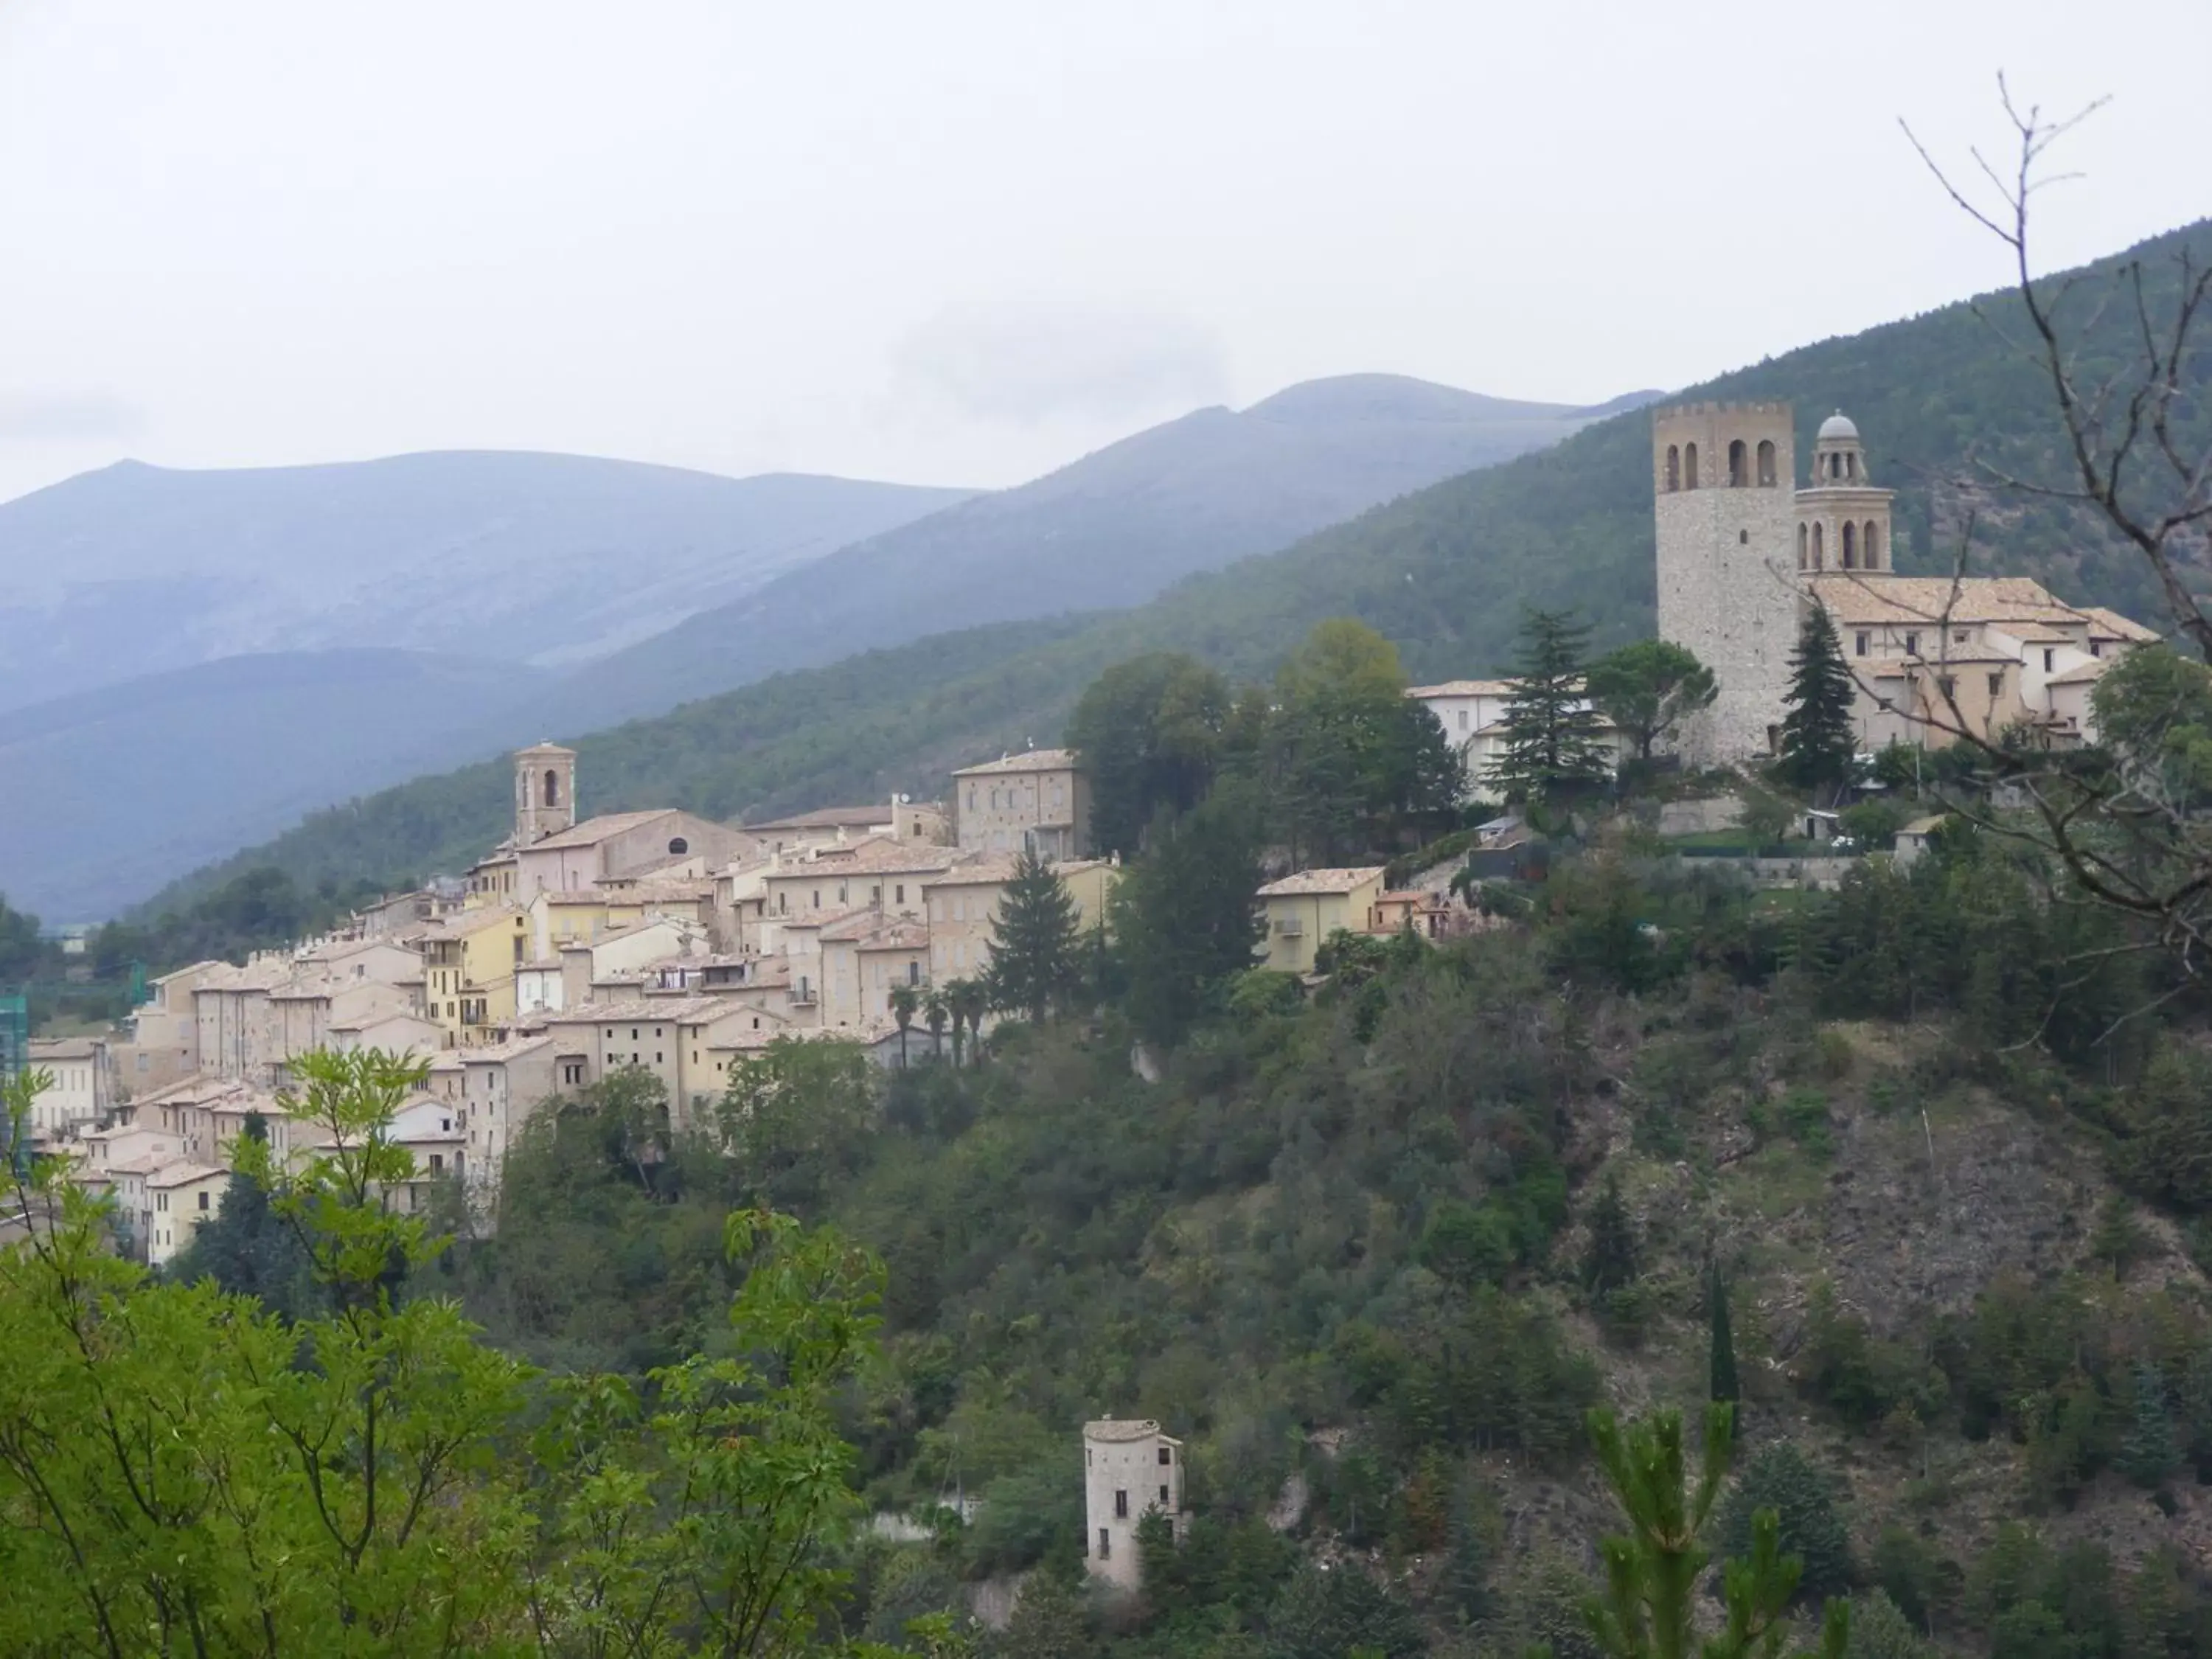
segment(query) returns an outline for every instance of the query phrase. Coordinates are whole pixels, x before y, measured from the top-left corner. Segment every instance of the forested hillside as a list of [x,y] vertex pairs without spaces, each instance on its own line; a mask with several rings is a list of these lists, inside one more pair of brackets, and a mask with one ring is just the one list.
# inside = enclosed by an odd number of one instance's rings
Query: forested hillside
[[[1500,670],[1525,605],[1571,608],[1594,624],[1596,649],[1650,631],[1654,596],[1647,417],[1632,410],[1593,425],[1553,448],[1434,486],[1273,554],[1186,581],[1138,610],[944,635],[701,702],[660,718],[581,738],[580,787],[595,811],[668,801],[722,815],[770,811],[902,788],[934,794],[947,766],[1054,735],[1082,684],[1107,663],[1159,647],[1185,648],[1240,676],[1262,672],[1321,617],[1354,615],[1395,639],[1417,679]],[[2056,428],[2038,374],[2002,337],[2014,303],[2001,295],[1986,306],[1995,328],[1966,303],[1801,349],[1684,391],[1681,398],[1794,398],[1805,453],[1812,429],[1833,407],[1847,408],[1865,435],[1876,478],[1897,489],[1899,567],[1948,568],[1966,507],[1978,514],[1974,566],[2039,574],[2064,596],[2160,618],[2142,571],[2097,527],[2045,502],[1980,486],[1962,494],[1948,483],[1985,462],[2024,476],[2049,476],[2060,459]],[[249,866],[271,862],[302,881],[390,881],[456,863],[502,833],[507,788],[503,761],[416,781],[325,813],[165,893],[155,908]],[[2212,256],[2212,233],[2201,222],[2089,269],[2092,274],[2140,257],[2155,276],[2184,243]],[[2123,314],[2101,313],[2091,341],[2106,356],[2130,349]],[[2198,401],[2193,418],[2212,420],[2212,402]]]

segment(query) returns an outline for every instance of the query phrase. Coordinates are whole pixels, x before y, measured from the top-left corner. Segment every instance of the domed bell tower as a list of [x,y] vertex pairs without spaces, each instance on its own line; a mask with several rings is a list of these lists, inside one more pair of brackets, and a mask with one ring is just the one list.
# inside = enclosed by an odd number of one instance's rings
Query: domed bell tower
[[575,824],[575,751],[558,745],[544,743],[518,751],[515,756],[515,810],[514,838],[516,847],[528,847]]
[[1893,491],[1874,486],[1856,426],[1839,410],[1823,422],[1816,435],[1811,486],[1796,491],[1796,568],[1807,576],[1851,574],[1879,576],[1893,574],[1893,548],[1891,532]]
[[1692,651],[1717,678],[1717,702],[1677,738],[1686,760],[1697,766],[1723,763],[1771,753],[1790,683],[1789,659],[1797,635],[1800,592],[1790,551],[1796,526],[1793,416],[1789,403],[1684,404],[1655,411],[1652,423],[1659,635]]

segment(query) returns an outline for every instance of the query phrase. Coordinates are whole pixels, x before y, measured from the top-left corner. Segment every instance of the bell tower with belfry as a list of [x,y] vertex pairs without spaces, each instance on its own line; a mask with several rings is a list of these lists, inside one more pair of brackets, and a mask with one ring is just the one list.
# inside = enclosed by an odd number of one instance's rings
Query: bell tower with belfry
[[549,743],[543,743],[515,752],[514,846],[524,848],[574,826],[575,821],[575,750]]
[[1783,714],[1799,623],[1801,593],[1794,561],[1797,518],[1792,409],[1787,402],[1683,404],[1656,410],[1652,421],[1659,637],[1689,648],[1716,677],[1717,701],[1682,732],[1679,745],[1692,765],[1723,763],[1772,753]]

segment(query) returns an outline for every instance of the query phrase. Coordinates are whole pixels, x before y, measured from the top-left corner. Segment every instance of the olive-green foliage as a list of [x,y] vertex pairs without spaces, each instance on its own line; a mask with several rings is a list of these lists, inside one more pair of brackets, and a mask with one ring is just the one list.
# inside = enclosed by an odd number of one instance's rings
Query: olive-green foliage
[[1334,1567],[1308,1562],[1287,1582],[1267,1614],[1266,1659],[1341,1659],[1357,1650],[1369,1650],[1384,1659],[1413,1659],[1428,1647],[1412,1609],[1354,1562]]
[[1850,1599],[1849,1659],[1935,1659],[1934,1647],[1881,1589],[1861,1591]]
[[2087,1540],[2056,1547],[2021,1523],[2008,1522],[1974,1565],[1967,1580],[1967,1613],[1985,1636],[1993,1659],[2125,1659],[2155,1655],[2195,1659],[2212,1651],[2212,1607],[2199,1573],[2170,1547],[2154,1550],[2130,1572],[2117,1566],[2102,1544]]
[[1850,1426],[1863,1431],[1873,1428],[1902,1407],[1924,1417],[1935,1411],[1942,1386],[1912,1349],[1875,1337],[1863,1319],[1839,1306],[1832,1284],[1824,1280],[1815,1286],[1808,1308],[1805,1343],[1796,1368],[1807,1391],[1834,1409]]
[[1233,698],[1228,683],[1218,672],[1181,653],[1153,653],[1116,664],[1086,686],[1068,720],[1066,744],[1078,754],[1090,778],[1091,840],[1097,851],[1133,858],[1142,849],[1144,836],[1161,810],[1180,814],[1195,807],[1212,787]]
[[1719,1542],[1729,1555],[1747,1555],[1753,1545],[1753,1517],[1761,1509],[1776,1511],[1781,1547],[1803,1563],[1797,1589],[1801,1595],[1822,1599],[1847,1590],[1856,1578],[1839,1478],[1816,1468],[1794,1443],[1786,1441],[1765,1447],[1742,1464],[1723,1511]]
[[1656,746],[1689,716],[1711,705],[1719,690],[1713,672],[1685,647],[1671,641],[1652,638],[1622,647],[1590,664],[1586,685],[1592,702],[1632,743],[1636,758],[1649,762]]
[[1802,621],[1796,647],[1790,659],[1791,680],[1781,726],[1779,757],[1772,768],[1775,777],[1824,804],[1851,778],[1856,742],[1850,716],[1856,691],[1832,623],[1824,606],[1816,599]]
[[990,962],[985,981],[993,1006],[1042,1022],[1048,1012],[1073,995],[1082,978],[1078,916],[1074,901],[1059,876],[1033,848],[1022,851],[993,921]]
[[1262,926],[1254,893],[1261,883],[1259,806],[1244,790],[1225,788],[1181,817],[1161,817],[1151,833],[1147,853],[1127,869],[1112,895],[1113,929],[1128,978],[1128,1014],[1140,1033],[1155,1042],[1176,1042],[1201,1016],[1220,1006],[1233,979],[1250,969]]

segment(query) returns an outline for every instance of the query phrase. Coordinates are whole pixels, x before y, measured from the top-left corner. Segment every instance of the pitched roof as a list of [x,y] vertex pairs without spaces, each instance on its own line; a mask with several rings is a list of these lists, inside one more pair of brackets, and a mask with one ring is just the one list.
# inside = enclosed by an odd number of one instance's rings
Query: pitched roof
[[33,1038],[28,1043],[29,1058],[33,1063],[49,1060],[88,1060],[94,1058],[105,1046],[100,1040],[85,1037]]
[[858,806],[832,806],[744,825],[749,831],[793,830],[810,829],[866,828],[890,823],[895,808],[888,803]]
[[1430,685],[1408,688],[1405,694],[1407,697],[1419,700],[1454,696],[1510,696],[1516,688],[1516,682],[1508,679],[1460,679]]
[[1158,1421],[1152,1419],[1109,1419],[1085,1422],[1083,1431],[1085,1438],[1103,1443],[1124,1443],[1158,1437],[1177,1444],[1182,1443],[1164,1434]]
[[1004,756],[1000,759],[957,769],[952,774],[956,777],[1074,769],[1078,765],[1074,751],[1066,749],[1034,749]]
[[858,874],[893,874],[939,871],[962,859],[960,849],[929,844],[896,842],[888,837],[873,837],[860,842],[810,848],[805,855],[789,860],[763,872],[766,880],[794,880],[826,875]]
[[1260,897],[1346,894],[1367,883],[1378,880],[1384,875],[1385,866],[1350,867],[1308,869],[1267,884],[1257,890]]
[[230,1172],[223,1169],[185,1160],[169,1163],[148,1174],[147,1184],[149,1188],[171,1188],[191,1184],[213,1177],[228,1178]]
[[519,850],[531,852],[590,848],[611,838],[676,812],[679,809],[662,808],[645,811],[599,815],[532,843]]
[[525,917],[520,910],[505,905],[463,911],[439,919],[431,924],[424,937],[432,940],[463,938],[493,927],[521,922]]
[[2049,685],[2067,685],[2094,683],[2102,678],[2113,663],[2113,658],[2091,659],[2063,673],[2051,677],[2045,683]]
[[2157,631],[2108,609],[2101,607],[2084,607],[2083,611],[2093,622],[2093,635],[2141,642],[2154,641],[2161,637]]
[[2063,603],[2039,582],[2027,577],[1911,577],[1860,573],[1807,577],[1805,585],[1838,623],[1920,625],[2011,622],[2083,623],[2088,616]]

